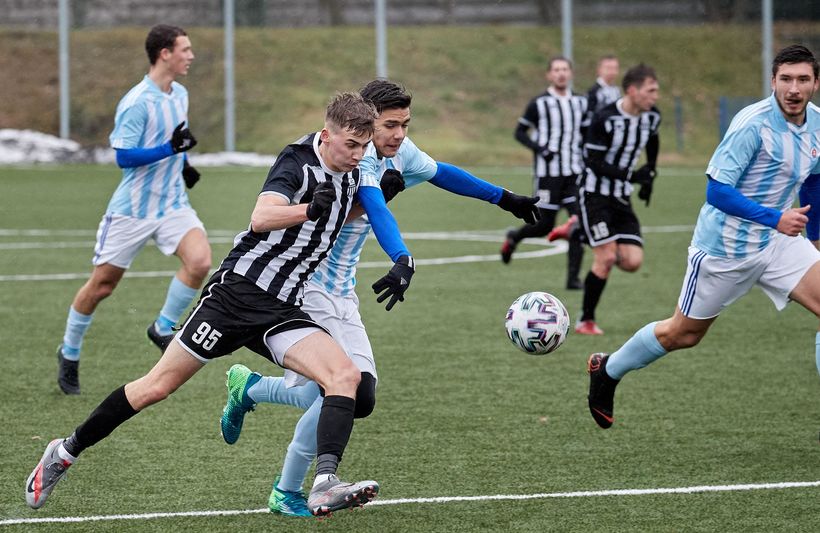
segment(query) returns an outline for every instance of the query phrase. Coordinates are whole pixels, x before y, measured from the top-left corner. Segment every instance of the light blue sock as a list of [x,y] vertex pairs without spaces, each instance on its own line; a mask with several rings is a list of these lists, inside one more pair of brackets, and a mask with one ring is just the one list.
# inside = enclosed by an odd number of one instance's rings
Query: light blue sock
[[605,369],[607,374],[614,379],[619,380],[629,371],[642,368],[668,353],[655,337],[654,330],[657,322],[652,322],[639,330],[619,349],[608,357]]
[[169,335],[173,332],[172,327],[178,322],[182,315],[197,295],[198,289],[193,288],[186,285],[175,276],[174,276],[169,286],[165,302],[155,323],[158,331],[161,335]]
[[818,331],[816,335],[815,344],[816,342],[816,364],[818,371],[819,374],[820,372],[820,331]]
[[284,385],[284,378],[280,377],[263,376],[261,379],[248,388],[247,395],[254,403],[270,403],[293,406],[304,410],[309,408],[320,394],[318,385],[312,381],[304,385],[288,388]]
[[63,339],[62,352],[65,359],[75,361],[79,360],[84,336],[93,319],[93,314],[87,315],[77,312],[71,305],[66,324],[66,328]]
[[317,445],[317,428],[323,402],[323,398],[319,395],[310,407],[297,422],[293,438],[288,447],[278,486],[281,490],[292,491],[300,491],[311,464],[316,455]]

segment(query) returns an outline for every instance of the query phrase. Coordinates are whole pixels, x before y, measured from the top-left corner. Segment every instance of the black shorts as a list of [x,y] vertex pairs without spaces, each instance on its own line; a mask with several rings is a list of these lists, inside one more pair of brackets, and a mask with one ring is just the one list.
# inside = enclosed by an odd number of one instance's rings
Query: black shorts
[[616,242],[620,244],[634,244],[642,247],[642,240],[639,222],[632,208],[630,198],[620,198],[590,193],[582,193],[580,201],[581,222],[590,246],[594,247],[611,242]]
[[557,211],[561,208],[578,201],[578,191],[577,176],[567,176],[565,177],[540,177],[536,179],[535,195],[539,197],[539,202],[536,204],[539,208]]
[[312,320],[310,316],[297,305],[281,302],[246,278],[228,270],[214,272],[203,290],[201,298],[182,327],[176,338],[187,351],[199,359],[206,361],[229,354],[243,346],[276,363],[265,342],[267,336],[298,328],[313,327],[324,329]]

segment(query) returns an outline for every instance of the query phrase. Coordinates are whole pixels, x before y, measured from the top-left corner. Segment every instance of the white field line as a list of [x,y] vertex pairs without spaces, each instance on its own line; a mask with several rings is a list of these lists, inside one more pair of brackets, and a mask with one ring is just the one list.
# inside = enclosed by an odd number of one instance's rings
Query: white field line
[[[496,230],[486,231],[456,232],[409,232],[402,235],[407,240],[442,240],[488,242],[504,242],[504,233]],[[83,248],[93,249],[94,241],[26,241],[23,242],[0,243],[0,250]],[[0,282],[83,280],[88,277],[89,272],[71,273],[0,275]],[[524,239],[523,243],[539,246],[538,250],[516,252],[516,259],[528,259],[560,254],[565,252],[567,248],[566,242],[547,243],[544,239]],[[498,253],[488,255],[471,255],[436,258],[416,258],[416,264],[424,266],[498,261]],[[94,233],[84,230],[26,230],[0,229],[0,236],[53,237],[76,236],[88,236]],[[658,226],[642,228],[645,233],[675,233],[692,231],[692,226]],[[128,270],[125,277],[136,278],[172,277],[176,271],[145,271],[141,272]],[[233,242],[233,233],[223,230],[209,231],[209,242],[222,244]],[[392,263],[388,261],[359,262],[358,269],[391,267]]]
[[[811,481],[807,482],[784,482],[770,483],[698,486],[645,489],[621,489],[509,495],[490,495],[388,499],[372,501],[368,506],[398,505],[437,503],[515,500],[525,500],[563,498],[582,498],[616,496],[630,496],[727,492],[762,490],[776,490],[820,487],[820,481]],[[269,513],[267,508],[260,509],[170,512],[63,517],[26,518],[0,519],[0,526],[46,523],[71,523],[122,520],[144,520],[162,518],[186,517],[229,516],[236,515]]]

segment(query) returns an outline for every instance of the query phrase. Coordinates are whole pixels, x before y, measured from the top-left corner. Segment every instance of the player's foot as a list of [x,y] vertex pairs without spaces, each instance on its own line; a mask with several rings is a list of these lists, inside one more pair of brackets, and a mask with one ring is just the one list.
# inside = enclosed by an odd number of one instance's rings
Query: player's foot
[[165,350],[174,338],[174,334],[173,333],[166,335],[161,334],[156,327],[156,323],[154,322],[148,327],[147,331],[147,335],[150,340],[164,353]]
[[240,364],[235,364],[228,370],[226,383],[228,391],[228,397],[221,419],[221,433],[226,443],[234,444],[240,436],[245,414],[250,411],[254,410],[256,404],[247,396],[247,390],[261,378],[260,374],[253,372],[245,366]]
[[598,327],[594,320],[584,320],[577,323],[575,327],[575,333],[586,335],[603,335],[604,331]]
[[308,498],[308,507],[311,513],[316,516],[326,516],[337,510],[361,506],[376,498],[379,490],[379,484],[374,481],[364,481],[356,483],[349,483],[339,480],[335,475],[331,475],[327,480],[314,487],[311,491]]
[[580,290],[584,288],[583,282],[577,277],[568,278],[566,285],[566,290]]
[[506,238],[504,242],[501,247],[500,252],[501,259],[504,264],[508,264],[511,260],[513,254],[517,245],[516,241],[513,239],[514,229],[507,232]]
[[63,459],[58,455],[57,450],[63,439],[55,439],[48,444],[42,457],[36,467],[26,480],[25,495],[27,504],[32,508],[37,509],[43,506],[57,482],[65,476],[68,468],[72,463]]
[[79,371],[79,360],[75,361],[65,359],[62,352],[62,344],[57,348],[58,370],[58,374],[57,381],[60,388],[65,394],[75,395],[80,394]]
[[547,236],[547,240],[550,242],[561,239],[564,240],[568,240],[574,227],[578,220],[577,215],[571,215],[565,223],[552,229]]
[[268,503],[269,508],[271,512],[294,517],[309,517],[313,515],[308,508],[307,503],[307,499],[302,491],[286,491],[277,487],[281,476],[277,476],[274,482]]
[[590,378],[590,385],[588,397],[588,404],[591,415],[597,424],[602,428],[607,429],[613,424],[614,397],[615,389],[619,381],[612,378],[606,373],[605,369],[608,358],[608,354],[602,353],[593,353],[588,360],[588,371]]

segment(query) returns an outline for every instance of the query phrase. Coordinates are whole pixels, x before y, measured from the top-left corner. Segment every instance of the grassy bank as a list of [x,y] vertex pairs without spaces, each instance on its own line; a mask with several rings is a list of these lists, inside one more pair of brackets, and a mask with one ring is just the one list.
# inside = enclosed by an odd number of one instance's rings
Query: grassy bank
[[[463,164],[529,164],[529,154],[512,139],[512,129],[529,99],[544,89],[545,59],[561,51],[559,28],[496,26],[469,27],[392,27],[389,32],[389,76],[406,84],[415,96],[412,136],[437,158]],[[758,96],[760,89],[759,27],[755,26],[642,27],[582,27],[575,27],[576,87],[583,90],[593,82],[596,57],[606,53],[618,53],[624,67],[642,61],[656,66],[661,79],[662,153],[666,163],[702,164],[717,142],[717,104],[719,96]],[[238,28],[236,36],[237,149],[275,154],[287,142],[320,125],[325,102],[334,91],[354,89],[370,79],[374,71],[374,38],[372,28],[348,27],[340,28],[284,29]],[[71,33],[71,136],[84,144],[106,144],[117,100],[147,71],[142,47],[146,28],[121,28],[101,30],[85,29]],[[55,134],[59,128],[57,37],[55,33],[0,29],[0,71],[10,73],[11,82],[1,84],[0,123],[3,127],[28,128]],[[224,125],[223,82],[223,36],[219,28],[189,28],[197,59],[185,83],[191,95],[191,121],[202,151],[222,150]],[[680,97],[683,113],[683,151],[678,153],[673,98]],[[793,28],[779,28],[777,34],[797,34]],[[820,25],[804,29],[817,34]]]

